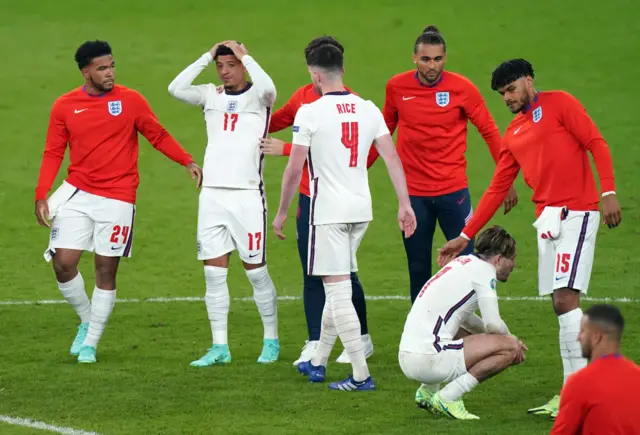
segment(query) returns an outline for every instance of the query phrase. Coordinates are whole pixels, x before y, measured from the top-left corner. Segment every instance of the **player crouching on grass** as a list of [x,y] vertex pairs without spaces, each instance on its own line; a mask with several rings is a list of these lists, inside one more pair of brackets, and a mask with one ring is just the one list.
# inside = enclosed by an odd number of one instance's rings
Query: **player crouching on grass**
[[[449,263],[428,281],[419,293],[407,318],[401,340],[399,356],[400,367],[408,378],[422,382],[414,397],[417,405],[436,413],[463,420],[480,419],[465,409],[462,396],[487,379],[507,369],[524,361],[527,348],[523,343],[510,333],[499,312],[496,289],[496,280],[506,282],[515,265],[516,243],[512,236],[500,227],[494,226],[483,231],[478,237],[475,254],[461,256]],[[449,383],[441,390],[440,383]],[[474,314],[479,308],[481,317]]]

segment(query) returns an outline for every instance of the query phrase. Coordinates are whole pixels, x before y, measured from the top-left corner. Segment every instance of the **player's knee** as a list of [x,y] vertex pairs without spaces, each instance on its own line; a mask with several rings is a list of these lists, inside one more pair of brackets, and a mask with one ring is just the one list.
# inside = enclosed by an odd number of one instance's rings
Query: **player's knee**
[[580,299],[579,296],[579,292],[568,288],[561,289],[555,290],[552,296],[552,299],[554,310],[557,315],[561,315],[569,312],[575,309],[579,308]]
[[118,263],[117,261],[96,261],[95,269],[96,277],[96,283],[97,287],[101,289],[110,290],[115,289],[116,282],[116,278]]
[[67,262],[60,260],[56,261],[54,256],[53,268],[58,282],[68,282],[76,276],[78,271],[76,262]]

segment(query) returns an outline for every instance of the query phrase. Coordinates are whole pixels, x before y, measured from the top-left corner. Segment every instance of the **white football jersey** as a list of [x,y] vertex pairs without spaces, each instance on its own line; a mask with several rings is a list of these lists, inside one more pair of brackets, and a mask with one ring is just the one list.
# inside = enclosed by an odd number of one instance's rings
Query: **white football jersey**
[[400,344],[400,351],[424,354],[434,354],[440,352],[447,345],[440,343],[453,340],[467,316],[472,316],[483,302],[489,302],[485,305],[495,305],[497,311],[496,272],[494,266],[474,255],[466,255],[457,258],[445,266],[425,284],[414,302],[406,320]]
[[213,187],[249,189],[258,189],[262,187],[262,174],[264,159],[259,146],[259,138],[267,135],[271,109],[275,101],[276,91],[272,80],[250,56],[246,55],[241,59],[253,81],[244,90],[237,92],[224,91],[219,94],[214,84],[190,85],[200,72],[213,60],[210,53],[205,53],[202,57],[182,72],[169,86],[170,94],[190,104],[203,107],[208,139],[203,168],[203,186]]
[[310,224],[314,225],[368,222],[372,220],[372,206],[368,180],[367,159],[370,148],[374,140],[389,133],[380,110],[371,102],[346,91],[340,92],[328,93],[313,103],[301,106],[296,115],[293,130],[293,144],[310,147],[308,161],[311,196]]

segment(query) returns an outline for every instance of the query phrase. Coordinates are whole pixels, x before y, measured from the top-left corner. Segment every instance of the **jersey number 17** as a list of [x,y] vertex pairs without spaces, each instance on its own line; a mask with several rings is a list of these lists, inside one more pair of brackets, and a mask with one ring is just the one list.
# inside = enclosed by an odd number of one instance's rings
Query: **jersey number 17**
[[342,136],[341,140],[343,145],[350,150],[350,158],[349,167],[356,167],[358,160],[358,122],[342,122]]

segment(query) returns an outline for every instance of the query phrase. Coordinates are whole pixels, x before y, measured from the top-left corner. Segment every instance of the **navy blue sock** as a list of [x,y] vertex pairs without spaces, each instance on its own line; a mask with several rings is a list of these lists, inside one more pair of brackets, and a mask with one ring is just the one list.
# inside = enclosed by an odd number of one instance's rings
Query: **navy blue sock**
[[351,273],[352,291],[352,302],[354,306],[361,325],[361,335],[365,335],[369,333],[368,330],[367,319],[366,302],[364,293],[363,288],[356,273]]

